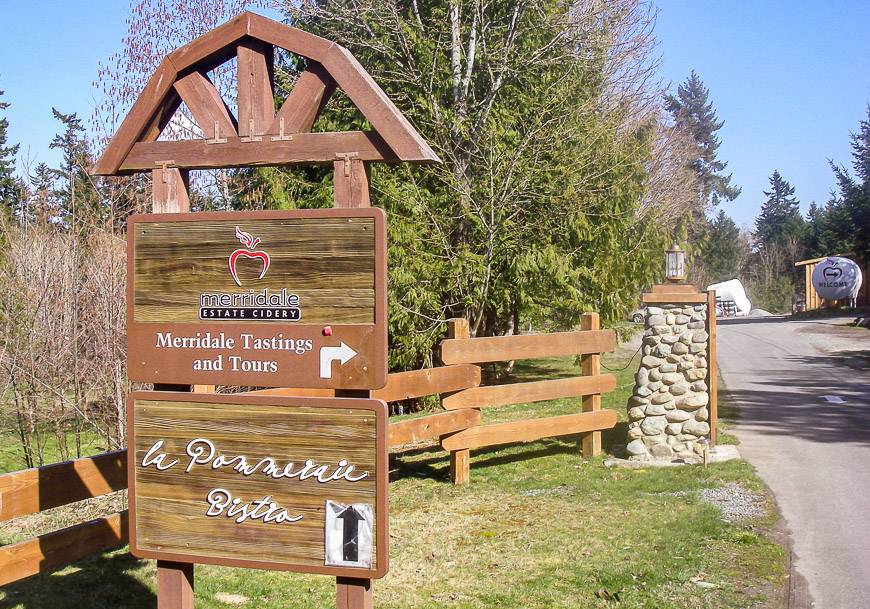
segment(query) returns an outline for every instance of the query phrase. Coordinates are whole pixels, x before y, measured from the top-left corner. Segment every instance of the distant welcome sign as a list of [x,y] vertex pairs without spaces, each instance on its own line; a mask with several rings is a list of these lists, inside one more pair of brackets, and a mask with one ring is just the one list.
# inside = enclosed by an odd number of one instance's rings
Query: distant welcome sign
[[387,571],[387,489],[386,406],[382,401],[366,399],[287,398],[243,395],[208,395],[156,392],[132,393],[129,400],[130,492],[131,551],[139,557],[370,578],[381,577]]
[[229,213],[155,214],[132,216],[128,227],[128,363],[130,380],[161,383],[376,389],[386,384],[386,250],[384,213],[376,208]]

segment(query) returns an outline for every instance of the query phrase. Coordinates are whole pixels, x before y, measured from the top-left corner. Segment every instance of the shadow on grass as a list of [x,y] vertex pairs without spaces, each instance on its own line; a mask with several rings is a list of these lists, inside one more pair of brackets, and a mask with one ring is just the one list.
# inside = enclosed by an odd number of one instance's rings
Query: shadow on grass
[[84,607],[91,609],[153,609],[156,605],[156,596],[151,590],[130,573],[144,566],[146,562],[127,553],[94,556],[75,564],[79,569],[69,573],[43,574],[31,577],[0,588],[5,595],[0,601],[0,609],[80,609]]
[[[561,454],[576,454],[579,459],[581,435],[576,434],[552,438],[548,438],[526,443],[512,443],[472,450],[472,469],[489,468],[522,461]],[[434,445],[390,455],[390,483],[407,478],[429,478],[449,483],[449,454],[438,446]],[[624,445],[627,432],[627,422],[618,422],[614,428],[602,431],[602,446],[605,453],[612,454],[615,447]]]

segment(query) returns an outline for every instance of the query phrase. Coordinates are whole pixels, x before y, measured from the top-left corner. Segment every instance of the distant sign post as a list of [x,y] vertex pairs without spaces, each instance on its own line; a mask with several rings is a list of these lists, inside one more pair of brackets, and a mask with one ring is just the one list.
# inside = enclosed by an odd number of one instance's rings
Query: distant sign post
[[131,217],[128,230],[128,378],[139,382],[360,389],[378,389],[386,384],[386,271],[385,222],[382,210],[368,208],[263,212],[182,214],[153,214]]
[[385,402],[370,399],[284,398],[243,395],[206,395],[158,392],[131,393],[128,400],[130,460],[130,542],[133,555],[145,558],[283,570],[362,578],[380,578],[387,572],[387,414]]

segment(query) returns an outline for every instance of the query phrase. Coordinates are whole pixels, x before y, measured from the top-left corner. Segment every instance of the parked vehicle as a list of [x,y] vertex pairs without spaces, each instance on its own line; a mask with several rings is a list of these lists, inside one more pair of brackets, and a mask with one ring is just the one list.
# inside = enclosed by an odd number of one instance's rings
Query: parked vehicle
[[636,309],[631,312],[629,318],[631,322],[638,323],[643,323],[645,319],[646,313],[646,307],[642,307]]

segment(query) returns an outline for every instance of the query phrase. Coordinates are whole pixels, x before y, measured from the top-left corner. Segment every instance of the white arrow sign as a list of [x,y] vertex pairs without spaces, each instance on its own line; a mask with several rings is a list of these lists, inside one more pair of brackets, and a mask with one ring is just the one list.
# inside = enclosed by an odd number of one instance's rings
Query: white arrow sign
[[332,379],[332,362],[337,360],[342,365],[357,355],[357,352],[342,341],[339,346],[320,347],[320,378],[327,379]]

